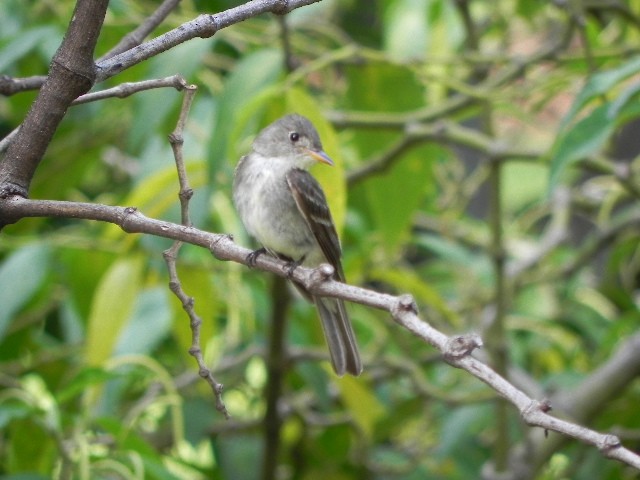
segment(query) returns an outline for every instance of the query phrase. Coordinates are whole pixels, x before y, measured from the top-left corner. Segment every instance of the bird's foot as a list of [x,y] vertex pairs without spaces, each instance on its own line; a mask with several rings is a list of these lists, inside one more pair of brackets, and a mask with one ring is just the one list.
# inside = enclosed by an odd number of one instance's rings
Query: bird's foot
[[267,252],[265,248],[264,247],[256,250],[248,254],[246,258],[247,265],[251,268],[255,267],[257,259],[259,256]]
[[288,279],[292,279],[295,269],[302,264],[305,258],[304,256],[298,260],[292,260],[287,263],[284,267],[285,272]]

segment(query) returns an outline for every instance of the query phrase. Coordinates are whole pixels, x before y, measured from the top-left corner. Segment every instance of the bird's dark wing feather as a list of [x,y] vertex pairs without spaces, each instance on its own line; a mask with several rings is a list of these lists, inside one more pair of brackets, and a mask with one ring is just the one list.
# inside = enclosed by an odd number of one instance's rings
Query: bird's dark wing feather
[[298,209],[309,226],[328,262],[334,267],[338,279],[344,282],[345,279],[341,263],[341,249],[338,237],[324,193],[320,185],[310,173],[301,169],[292,169],[286,175],[286,179]]

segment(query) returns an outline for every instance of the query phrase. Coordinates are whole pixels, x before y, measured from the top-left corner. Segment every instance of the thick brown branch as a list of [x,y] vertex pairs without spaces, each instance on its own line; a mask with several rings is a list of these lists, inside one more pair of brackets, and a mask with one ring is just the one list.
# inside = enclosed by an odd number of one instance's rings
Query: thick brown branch
[[27,196],[32,178],[59,124],[65,115],[68,107],[75,98],[89,90],[94,83],[95,75],[93,53],[106,11],[108,0],[86,0],[78,1],[65,36],[51,63],[49,74],[20,129],[7,149],[6,156],[0,164],[0,196],[6,196],[15,194]]

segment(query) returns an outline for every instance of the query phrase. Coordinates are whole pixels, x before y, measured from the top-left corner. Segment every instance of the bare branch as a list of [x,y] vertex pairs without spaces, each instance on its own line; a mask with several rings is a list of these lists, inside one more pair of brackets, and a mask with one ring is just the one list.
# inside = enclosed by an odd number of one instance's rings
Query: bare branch
[[[477,336],[447,336],[432,327],[418,316],[416,304],[410,295],[395,296],[334,281],[327,275],[326,266],[322,265],[316,269],[298,267],[292,273],[287,267],[287,263],[267,255],[261,255],[255,261],[255,268],[285,277],[289,275],[314,295],[334,297],[387,311],[397,323],[427,343],[438,349],[449,364],[465,370],[488,385],[517,408],[527,424],[560,433],[596,447],[606,456],[640,469],[640,456],[623,447],[615,436],[601,433],[552,416],[548,414],[549,406],[546,401],[536,401],[514,386],[487,365],[471,355],[472,351],[482,344]],[[209,249],[216,258],[248,265],[247,258],[251,251],[235,244],[229,235],[210,233],[186,226],[149,218],[133,207],[120,207],[83,203],[43,200],[29,200],[19,196],[0,199],[1,222],[14,222],[23,217],[52,217],[79,218],[104,221],[117,224],[127,233],[145,233],[189,243]]]
[[195,38],[207,38],[212,36],[220,30],[255,16],[265,13],[284,14],[297,8],[318,2],[319,0],[254,0],[216,14],[204,14],[172,30],[149,41],[108,59],[97,64],[98,76],[97,81],[101,82],[141,62],[159,54],[175,46]]
[[72,106],[101,100],[108,98],[125,98],[139,92],[152,89],[169,87],[181,91],[187,87],[187,83],[183,76],[179,75],[174,75],[168,77],[137,82],[126,82],[112,88],[89,93],[82,95],[72,102]]
[[140,44],[169,14],[182,0],[164,0],[162,4],[150,15],[145,20],[145,21],[134,30],[126,35],[111,49],[98,60],[98,63],[112,57]]
[[0,95],[9,96],[26,91],[39,89],[46,79],[46,76],[35,76],[20,78],[15,78],[5,75],[0,75]]
[[[163,252],[164,257],[169,273],[170,280],[169,285],[170,289],[181,302],[183,308],[189,316],[192,335],[192,342],[189,352],[196,360],[199,368],[199,375],[208,382],[216,398],[216,407],[228,420],[230,417],[222,398],[223,385],[216,380],[204,360],[200,343],[200,336],[202,320],[194,310],[194,298],[187,295],[184,291],[178,275],[176,262],[178,254],[183,242],[176,240],[171,247]],[[169,136],[174,155],[180,187],[179,196],[181,207],[181,221],[183,226],[191,228],[191,222],[189,214],[189,202],[193,195],[193,190],[189,184],[183,157],[183,146],[184,142],[183,133],[190,108],[197,89],[196,85],[187,85],[185,89],[185,93],[178,121],[174,130]]]

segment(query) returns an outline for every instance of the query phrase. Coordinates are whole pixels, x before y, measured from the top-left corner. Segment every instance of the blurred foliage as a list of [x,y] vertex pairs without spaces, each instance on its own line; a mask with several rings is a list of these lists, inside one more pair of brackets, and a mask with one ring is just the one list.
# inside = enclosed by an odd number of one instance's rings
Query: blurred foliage
[[[286,112],[297,111],[313,119],[337,168],[317,170],[341,228],[348,281],[391,293],[413,293],[426,320],[447,333],[484,332],[491,321],[503,322],[510,366],[550,395],[580,384],[638,328],[640,263],[638,123],[640,1],[578,2],[411,0],[326,0],[285,17],[294,70],[286,70],[280,22],[265,15],[177,47],[118,75],[96,88],[179,73],[199,87],[186,132],[185,153],[194,194],[191,217],[197,228],[232,233],[241,245],[251,245],[230,204],[230,185],[234,166],[260,128]],[[252,479],[259,477],[266,374],[264,354],[271,310],[267,275],[213,259],[208,252],[186,245],[178,261],[181,280],[203,320],[204,356],[226,388],[224,398],[233,418],[227,421],[215,411],[212,396],[188,353],[191,340],[187,316],[166,286],[168,278],[161,252],[171,244],[163,239],[129,235],[110,225],[59,219],[23,219],[0,234],[0,478]],[[433,350],[393,323],[387,315],[357,305],[349,306],[364,357],[365,373],[361,378],[335,378],[326,361],[309,360],[327,356],[313,308],[300,300],[292,304],[288,338],[296,359],[286,377],[281,405],[284,417],[277,479],[476,479],[496,451],[495,393],[475,379],[440,362]],[[182,94],[165,88],[71,108],[32,183],[31,197],[135,206],[150,217],[179,221],[178,185],[167,135],[174,129]],[[74,2],[0,2],[0,73],[16,77],[45,74],[70,18]],[[536,478],[617,479],[639,477],[591,448],[571,441],[545,461]],[[638,450],[640,385],[637,381],[603,405],[588,423],[601,431],[618,427],[626,446]],[[112,0],[98,47],[98,57],[145,19],[160,2]],[[184,0],[154,36],[199,15],[229,8],[240,2]],[[35,95],[28,92],[0,98],[0,135],[19,125]],[[508,412],[510,444],[519,444],[528,432],[512,408]],[[495,318],[497,276],[504,276],[503,317]],[[507,254],[504,271],[496,267],[496,240]],[[493,228],[496,198],[500,203],[501,241]],[[354,174],[376,163],[381,167],[359,177]],[[498,170],[500,183],[490,183],[490,169]],[[431,134],[419,134],[423,125],[432,126]]]

